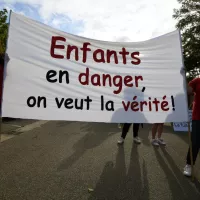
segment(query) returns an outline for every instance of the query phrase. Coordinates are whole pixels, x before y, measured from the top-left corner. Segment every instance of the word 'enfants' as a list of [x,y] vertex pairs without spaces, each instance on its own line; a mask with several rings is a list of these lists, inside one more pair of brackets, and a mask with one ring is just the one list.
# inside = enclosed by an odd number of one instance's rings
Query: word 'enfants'
[[[96,63],[110,63],[114,61],[115,64],[118,64],[121,59],[123,64],[127,64],[127,60],[130,60],[131,57],[131,64],[136,65],[140,65],[141,61],[139,57],[140,53],[138,52],[130,52],[125,49],[127,48],[122,47],[121,51],[117,52],[113,50],[107,49],[103,49],[97,48],[97,49],[93,51],[94,46],[93,46],[88,42],[84,42],[81,47],[79,47],[74,45],[70,45],[70,44],[66,45],[66,38],[59,36],[52,36],[50,52],[50,54],[53,58],[60,59],[65,59],[63,58],[70,60],[71,56],[77,61],[81,61],[85,63],[89,60],[93,59]],[[92,58],[88,56],[88,52],[92,52]],[[62,53],[58,50],[65,50],[65,53]],[[89,47],[92,46],[92,49]],[[74,53],[73,54],[73,55],[70,54]],[[113,61],[110,60],[112,59]]]

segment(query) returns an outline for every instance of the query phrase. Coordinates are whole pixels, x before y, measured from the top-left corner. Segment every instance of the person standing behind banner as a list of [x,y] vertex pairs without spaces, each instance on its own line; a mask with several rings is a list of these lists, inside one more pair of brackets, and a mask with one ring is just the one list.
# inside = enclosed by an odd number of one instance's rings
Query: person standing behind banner
[[[122,132],[121,137],[118,141],[118,144],[123,144],[127,134],[131,125],[131,123],[125,123],[122,128]],[[141,142],[140,138],[138,136],[139,128],[140,124],[138,123],[134,123],[133,126],[133,139],[135,143],[140,144]]]
[[[155,123],[154,125],[153,123],[152,130],[152,140],[151,142],[153,146],[166,145],[166,144],[162,138],[161,138],[162,136],[164,123]],[[158,136],[156,140],[156,137],[156,133],[158,133]]]
[[[192,115],[192,131],[191,135],[192,149],[193,160],[193,164],[195,164],[196,159],[200,148],[200,78],[196,78],[189,82],[188,93],[189,94],[191,95],[194,94],[193,108]],[[192,172],[191,164],[190,151],[190,147],[188,150],[186,161],[186,165],[184,169],[183,174],[186,176],[191,176]]]

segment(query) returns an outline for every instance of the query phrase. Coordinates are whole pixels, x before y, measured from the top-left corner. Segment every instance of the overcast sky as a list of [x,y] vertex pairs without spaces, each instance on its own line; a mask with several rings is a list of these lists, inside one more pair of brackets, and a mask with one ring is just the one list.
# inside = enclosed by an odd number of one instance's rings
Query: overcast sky
[[60,30],[74,34],[99,40],[114,41],[140,41],[159,36],[172,31],[175,30],[176,21],[172,17],[173,9],[180,7],[176,0],[102,0],[98,1],[94,0],[1,0],[0,9],[4,8],[11,9],[15,12],[20,13],[31,18],[42,22]]

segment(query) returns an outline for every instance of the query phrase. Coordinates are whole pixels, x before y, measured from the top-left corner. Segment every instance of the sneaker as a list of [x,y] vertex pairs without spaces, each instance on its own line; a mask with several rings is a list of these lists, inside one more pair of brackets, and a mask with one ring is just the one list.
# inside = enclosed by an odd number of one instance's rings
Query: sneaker
[[159,138],[158,137],[157,142],[161,145],[166,145],[166,144],[163,139]]
[[124,143],[124,139],[122,138],[121,137],[118,141],[118,144],[123,144]]
[[133,139],[136,144],[141,144],[141,141],[139,137],[134,137]]
[[190,177],[192,173],[192,170],[190,165],[186,165],[184,169],[183,175],[184,174],[186,176]]
[[152,142],[151,142],[153,146],[159,146],[159,144],[157,140],[156,139],[152,139]]

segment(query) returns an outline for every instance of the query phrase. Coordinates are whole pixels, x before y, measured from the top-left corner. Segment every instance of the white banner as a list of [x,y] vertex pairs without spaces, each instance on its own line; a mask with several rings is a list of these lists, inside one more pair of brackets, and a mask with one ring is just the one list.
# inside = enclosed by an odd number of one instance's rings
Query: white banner
[[[189,131],[188,126],[188,122],[186,121],[184,122],[177,122],[173,123],[173,127],[174,131],[181,132],[179,131],[184,132],[188,132]],[[192,110],[187,111],[189,112],[189,117],[190,125],[190,129],[192,132]]]
[[184,78],[181,74],[180,71],[183,66],[179,32],[175,31],[154,39],[143,42],[128,43],[122,42],[108,42],[89,39],[68,34],[57,30],[17,14],[11,13],[7,53],[10,59],[7,65],[4,87],[2,113],[3,117],[8,117],[32,119],[86,121],[122,123],[128,122],[145,123],[188,121],[187,100],[184,84]]

